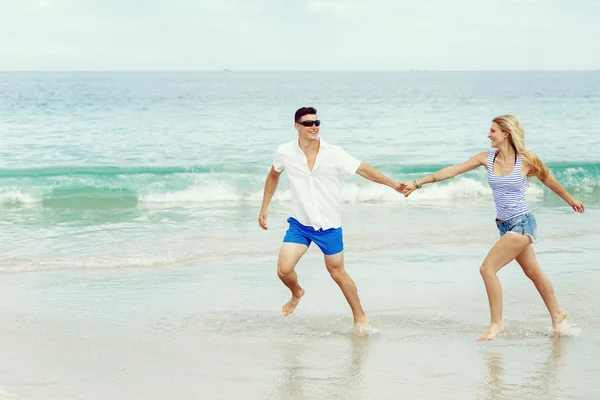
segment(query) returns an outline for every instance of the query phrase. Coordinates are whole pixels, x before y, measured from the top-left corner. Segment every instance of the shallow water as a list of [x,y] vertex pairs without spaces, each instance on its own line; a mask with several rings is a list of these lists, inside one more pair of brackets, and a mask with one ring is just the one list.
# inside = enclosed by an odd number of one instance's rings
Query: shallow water
[[[560,339],[552,338],[550,320],[536,289],[513,262],[498,274],[504,286],[506,332],[488,344],[475,341],[488,322],[487,299],[477,267],[495,239],[492,228],[473,233],[480,239],[468,241],[442,232],[418,233],[428,226],[417,228],[405,246],[402,235],[394,242],[378,229],[380,220],[390,219],[390,210],[367,206],[363,218],[348,222],[346,262],[349,272],[357,283],[364,308],[372,319],[373,333],[365,339],[351,333],[351,314],[340,291],[328,276],[317,248],[311,248],[297,268],[306,293],[294,315],[281,317],[280,307],[290,295],[275,275],[277,236],[282,235],[280,214],[274,212],[270,231],[239,234],[242,242],[256,238],[255,246],[264,246],[268,254],[215,256],[181,266],[63,269],[2,274],[0,295],[3,336],[0,349],[5,361],[0,368],[0,381],[5,390],[27,399],[180,398],[382,398],[398,396],[429,398],[595,398],[600,392],[597,382],[600,336],[595,289],[600,282],[594,250],[599,236],[596,209],[592,209],[586,219],[570,214],[538,213],[538,223],[544,232],[536,249],[541,264],[554,284],[561,305],[569,314],[570,327]],[[416,207],[402,219],[409,226],[432,211]],[[457,230],[464,238],[476,219],[476,212]],[[450,225],[459,216],[448,214],[439,215],[439,224]],[[346,211],[348,215],[360,215],[362,205]]]

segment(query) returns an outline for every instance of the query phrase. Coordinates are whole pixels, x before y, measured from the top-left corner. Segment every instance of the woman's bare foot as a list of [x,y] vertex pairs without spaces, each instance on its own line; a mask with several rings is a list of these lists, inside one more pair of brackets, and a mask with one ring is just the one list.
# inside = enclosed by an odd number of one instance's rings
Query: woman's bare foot
[[562,322],[566,319],[567,315],[566,313],[561,310],[560,312],[554,315],[552,315],[552,321],[553,329],[555,336],[560,336],[560,326]]
[[282,308],[282,312],[283,316],[287,316],[293,313],[299,302],[301,297],[304,295],[305,291],[301,288],[298,294],[298,296],[293,295],[288,302],[284,304]]
[[370,319],[365,315],[361,316],[363,317],[355,317],[354,320],[353,332],[358,335],[363,336],[365,336],[369,334],[369,330],[371,325]]
[[484,333],[477,338],[478,341],[486,341],[491,340],[496,336],[504,331],[504,328],[503,323],[491,323]]

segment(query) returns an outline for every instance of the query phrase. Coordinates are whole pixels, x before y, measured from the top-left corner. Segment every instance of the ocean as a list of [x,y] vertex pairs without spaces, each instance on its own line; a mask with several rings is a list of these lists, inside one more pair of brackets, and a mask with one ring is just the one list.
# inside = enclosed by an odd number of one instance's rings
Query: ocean
[[[596,295],[600,280],[600,72],[222,72],[0,72],[0,399],[385,399],[389,398],[456,399],[600,399],[600,301]],[[474,340],[489,324],[488,303],[478,268],[498,236],[493,201],[483,168],[424,188],[407,197],[356,176],[347,179],[342,204],[346,267],[358,287],[360,298],[374,328],[369,337],[351,334],[352,317],[345,299],[326,271],[319,249],[313,245],[295,269],[306,294],[291,317],[280,316],[290,293],[276,277],[277,255],[291,209],[289,186],[285,172],[269,209],[269,231],[260,230],[257,223],[264,183],[278,145],[296,138],[292,115],[301,106],[315,106],[322,122],[320,136],[399,181],[422,176],[490,149],[487,135],[493,116],[511,113],[524,124],[526,145],[543,159],[566,189],[587,206],[585,214],[578,214],[537,180],[530,180],[527,196],[537,220],[539,241],[534,248],[568,318],[561,338],[550,336],[551,322],[541,298],[514,261],[498,273],[504,290],[505,333],[485,344]]]

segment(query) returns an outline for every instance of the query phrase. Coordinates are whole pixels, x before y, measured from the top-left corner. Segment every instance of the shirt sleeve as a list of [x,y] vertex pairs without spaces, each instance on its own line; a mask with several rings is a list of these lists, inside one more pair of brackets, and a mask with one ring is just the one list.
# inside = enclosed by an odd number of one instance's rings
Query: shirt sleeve
[[282,172],[284,170],[284,166],[281,157],[280,150],[279,147],[275,153],[273,164],[272,164],[274,169],[278,172]]
[[338,148],[336,157],[337,161],[337,165],[343,175],[352,175],[356,172],[360,165],[361,161],[352,156],[345,151],[341,148]]

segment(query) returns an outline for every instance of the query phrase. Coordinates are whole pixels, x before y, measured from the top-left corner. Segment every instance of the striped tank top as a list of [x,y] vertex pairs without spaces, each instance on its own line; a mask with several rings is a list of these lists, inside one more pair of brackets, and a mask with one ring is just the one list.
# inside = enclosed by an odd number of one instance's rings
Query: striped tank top
[[488,156],[487,165],[488,175],[488,183],[492,190],[497,212],[497,219],[506,220],[528,213],[531,209],[526,200],[527,177],[521,177],[521,168],[523,160],[521,156],[517,155],[515,165],[511,173],[506,176],[497,176],[493,174],[493,166],[496,154],[496,151],[490,151]]

